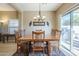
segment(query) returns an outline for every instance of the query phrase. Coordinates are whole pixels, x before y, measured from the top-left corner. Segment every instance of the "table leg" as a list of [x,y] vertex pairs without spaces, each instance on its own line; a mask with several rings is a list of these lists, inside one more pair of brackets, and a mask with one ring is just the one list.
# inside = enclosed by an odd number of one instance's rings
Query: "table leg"
[[1,35],[0,37],[0,42],[1,40]]
[[50,42],[48,42],[48,56],[50,56],[51,49]]
[[16,42],[16,35],[15,37],[15,44]]
[[58,53],[60,56],[60,44],[58,40]]
[[17,46],[17,50],[18,56],[21,52],[21,43],[20,45],[18,41]]
[[7,37],[7,43],[8,41],[9,36],[5,36]]
[[2,40],[4,44],[5,42],[5,36],[2,36]]

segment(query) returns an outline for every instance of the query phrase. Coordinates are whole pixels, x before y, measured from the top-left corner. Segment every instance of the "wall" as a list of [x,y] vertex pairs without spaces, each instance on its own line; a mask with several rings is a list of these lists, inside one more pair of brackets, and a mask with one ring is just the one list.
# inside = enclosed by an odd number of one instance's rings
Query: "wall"
[[6,17],[9,19],[13,19],[17,18],[18,12],[16,11],[0,11],[0,19]]
[[61,29],[60,28],[61,16],[70,9],[76,4],[74,3],[64,3],[58,10],[57,8],[56,15],[56,25],[57,23],[56,27],[57,29]]
[[19,29],[21,29],[21,27],[22,15],[20,11],[19,10],[17,14],[18,14],[19,25]]
[[8,21],[12,19],[18,19],[18,12],[16,11],[0,11],[0,21],[3,20],[4,22],[3,21],[3,25],[2,29],[3,27],[3,32],[7,32],[8,30]]
[[[33,17],[37,16],[38,14],[38,12],[36,11],[24,11],[23,14],[23,18],[22,16],[23,20],[23,22],[21,19],[21,26],[24,28],[22,29],[26,29],[26,35],[30,35],[31,34],[33,30],[37,30],[40,29],[45,30],[47,36],[48,35],[51,33],[51,29],[55,27],[54,23],[56,22],[54,22],[55,18],[55,12],[51,12],[43,11],[41,12],[43,16],[47,16],[46,17],[45,21],[48,21],[49,22],[49,26],[45,25],[47,26],[32,26],[34,25],[30,26],[29,27],[29,22],[32,21],[33,21]],[[24,25],[22,25],[22,24],[23,24]]]

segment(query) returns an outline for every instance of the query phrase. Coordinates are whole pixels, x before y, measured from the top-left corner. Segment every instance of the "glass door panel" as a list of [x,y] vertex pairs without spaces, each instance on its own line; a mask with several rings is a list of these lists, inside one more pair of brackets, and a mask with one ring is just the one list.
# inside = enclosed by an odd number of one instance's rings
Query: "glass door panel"
[[72,39],[71,44],[71,50],[74,54],[79,55],[79,9],[76,9],[76,10],[72,12],[73,17],[71,18],[73,18],[72,21],[72,27],[71,32],[72,30],[71,34],[72,36],[71,41]]
[[70,50],[71,39],[70,41],[71,37],[69,36],[71,35],[70,32],[70,28],[71,30],[70,25],[70,13],[69,13],[65,15],[64,14],[62,21],[61,19],[61,24],[62,34],[62,38],[61,45],[65,47],[66,49]]

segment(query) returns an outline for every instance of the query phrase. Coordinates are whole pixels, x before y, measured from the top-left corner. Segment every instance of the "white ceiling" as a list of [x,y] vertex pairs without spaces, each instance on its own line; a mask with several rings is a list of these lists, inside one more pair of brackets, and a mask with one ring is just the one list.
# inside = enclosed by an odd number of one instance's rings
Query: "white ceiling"
[[[10,4],[18,10],[21,11],[39,11],[39,3],[12,3]],[[40,3],[40,10],[43,11],[55,11],[63,4],[61,3]]]
[[9,5],[10,4],[4,3],[0,3],[0,11],[16,11],[16,9]]

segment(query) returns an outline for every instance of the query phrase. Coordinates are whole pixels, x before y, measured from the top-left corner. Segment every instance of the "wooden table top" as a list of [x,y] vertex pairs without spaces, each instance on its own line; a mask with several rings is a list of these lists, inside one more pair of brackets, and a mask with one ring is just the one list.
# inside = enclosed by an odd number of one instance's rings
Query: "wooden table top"
[[58,41],[59,39],[59,37],[51,36],[52,35],[48,36],[47,36],[43,39],[32,39],[32,35],[27,35],[29,36],[24,36],[19,38],[18,41]]

